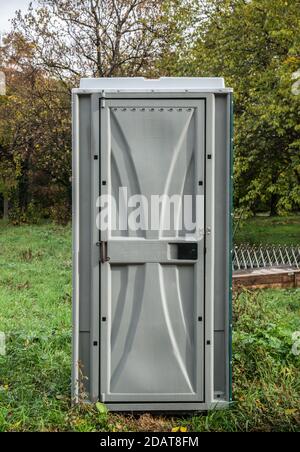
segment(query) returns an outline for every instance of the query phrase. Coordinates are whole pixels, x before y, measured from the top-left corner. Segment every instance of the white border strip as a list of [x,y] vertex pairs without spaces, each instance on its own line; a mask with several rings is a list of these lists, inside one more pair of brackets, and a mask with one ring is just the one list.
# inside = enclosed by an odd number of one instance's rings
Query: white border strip
[[72,302],[73,312],[73,326],[72,349],[73,360],[72,373],[72,398],[75,403],[78,403],[79,391],[79,326],[79,100],[77,94],[72,94],[72,113],[73,117],[72,126],[73,130],[72,137],[72,145],[73,149],[72,156],[72,190],[73,198],[72,213],[73,249],[73,298]]

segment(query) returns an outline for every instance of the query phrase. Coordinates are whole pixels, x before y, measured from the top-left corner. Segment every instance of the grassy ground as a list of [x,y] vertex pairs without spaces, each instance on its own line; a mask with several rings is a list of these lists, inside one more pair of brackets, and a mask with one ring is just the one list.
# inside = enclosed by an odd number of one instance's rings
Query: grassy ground
[[300,215],[296,216],[284,217],[257,217],[251,218],[241,224],[241,225],[237,230],[234,239],[235,243],[255,243],[280,244],[282,245],[287,244],[300,245]]
[[300,290],[253,292],[243,292],[235,295],[234,306],[235,331],[234,336],[234,398],[236,403],[231,410],[224,412],[213,412],[206,416],[202,415],[179,418],[170,418],[145,415],[134,417],[99,413],[94,406],[80,406],[72,409],[70,404],[71,338],[71,246],[70,229],[51,225],[10,227],[0,222],[0,330],[7,334],[7,355],[0,357],[0,431],[136,431],[168,431],[177,426],[184,426],[190,431],[300,431],[299,397],[300,393],[300,359],[292,354],[292,333],[300,330]]

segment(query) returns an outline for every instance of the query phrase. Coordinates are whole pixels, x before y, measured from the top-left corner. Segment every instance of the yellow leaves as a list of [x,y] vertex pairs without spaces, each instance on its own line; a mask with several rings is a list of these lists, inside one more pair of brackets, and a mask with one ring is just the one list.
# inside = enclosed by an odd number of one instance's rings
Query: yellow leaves
[[8,391],[9,389],[9,385],[7,384],[0,386],[0,391]]
[[283,367],[281,370],[281,374],[285,377],[289,377],[293,376],[293,371],[292,369],[287,367]]
[[75,418],[72,421],[72,425],[76,427],[80,427],[80,426],[84,425],[85,421],[83,420],[85,419]]
[[19,100],[17,99],[19,98],[15,95],[11,95],[7,96],[7,99],[13,101]]
[[287,416],[291,416],[297,413],[298,410],[296,409],[287,409],[286,408],[285,413]]
[[17,178],[21,176],[22,172],[22,164],[20,156],[16,155],[14,155],[13,158],[15,165],[15,177]]
[[112,432],[118,432],[123,431],[123,427],[122,425],[117,423],[112,429]]
[[266,408],[264,404],[263,404],[258,398],[255,402],[256,407],[261,411],[264,412],[266,411]]
[[14,423],[10,426],[10,431],[15,431],[21,426],[22,422],[21,420],[19,421],[18,421]]
[[179,427],[173,427],[171,431],[172,432],[183,432],[181,433],[187,432],[187,427],[181,426],[177,426]]
[[299,62],[299,57],[295,56],[288,56],[284,62],[284,64],[298,64]]

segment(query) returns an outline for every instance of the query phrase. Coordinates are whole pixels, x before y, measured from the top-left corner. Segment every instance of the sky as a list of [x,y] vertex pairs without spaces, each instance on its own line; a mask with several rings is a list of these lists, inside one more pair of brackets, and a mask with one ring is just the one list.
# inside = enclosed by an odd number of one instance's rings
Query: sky
[[2,33],[6,32],[10,30],[10,26],[9,19],[13,18],[14,16],[15,11],[21,9],[22,11],[26,11],[28,6],[30,2],[30,0],[0,0],[0,33]]

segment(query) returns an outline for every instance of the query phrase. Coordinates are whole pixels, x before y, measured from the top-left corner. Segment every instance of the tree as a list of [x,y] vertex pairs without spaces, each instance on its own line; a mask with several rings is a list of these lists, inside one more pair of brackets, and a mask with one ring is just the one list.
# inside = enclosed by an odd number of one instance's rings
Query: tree
[[41,69],[36,67],[34,63],[34,46],[17,33],[12,33],[6,38],[4,46],[1,50],[1,65],[6,74],[7,84],[7,95],[2,98],[0,105],[0,164],[3,171],[1,179],[1,190],[5,197],[9,196],[17,215],[25,215],[29,207],[36,206],[45,211],[53,205],[61,200],[70,207],[71,203],[71,128],[69,96],[60,81],[49,78]]
[[[14,171],[16,181],[15,188],[11,193],[21,213],[26,213],[33,203],[43,205],[59,204],[61,209],[63,203],[70,206],[71,200],[71,135],[70,88],[78,83],[78,79],[83,76],[100,76],[152,74],[153,62],[162,51],[165,45],[169,21],[164,19],[163,1],[144,0],[52,0],[45,2],[40,0],[36,9],[31,4],[28,11],[24,16],[19,11],[13,22],[15,31],[8,36],[4,47],[1,52],[1,65],[7,76],[9,93],[5,107],[0,113],[1,126],[6,142],[0,157],[5,165],[9,164]],[[178,1],[168,0],[171,4]]]
[[7,176],[0,181],[3,193],[9,181],[13,181],[8,191],[15,191],[21,209],[26,210],[32,199],[42,199],[51,203],[70,202],[71,133],[70,128],[70,88],[78,83],[79,78],[85,76],[155,76],[159,75],[180,76],[224,76],[235,92],[235,207],[248,215],[261,210],[269,210],[271,214],[287,212],[300,207],[299,96],[295,78],[300,65],[299,1],[289,0],[143,0],[39,0],[37,8],[30,7],[25,15],[18,13],[13,23],[16,30],[8,37],[6,46],[0,52],[1,65],[4,69],[8,79],[8,96],[0,104],[0,165]]
[[46,2],[38,0],[40,7],[35,8],[31,5],[27,14],[23,15],[19,12],[13,22],[15,29],[21,32],[27,41],[33,43],[35,47],[36,64],[48,71],[51,75],[64,81],[69,80],[77,84],[79,77],[105,77],[125,75],[132,76],[145,73],[152,60],[156,58],[164,44],[165,29],[160,20],[162,12],[162,0],[50,0]]
[[200,18],[184,48],[176,49],[175,56],[167,70],[179,75],[202,76],[225,76],[228,85],[233,86],[235,94],[235,207],[251,214],[261,209],[270,210],[271,214],[287,212],[300,207],[299,178],[300,174],[299,131],[299,96],[295,96],[292,88],[293,74],[300,66],[299,48],[300,40],[299,25],[300,13],[299,2],[292,0],[251,0],[213,0],[209,2],[202,2],[195,0],[195,8],[199,7]]

